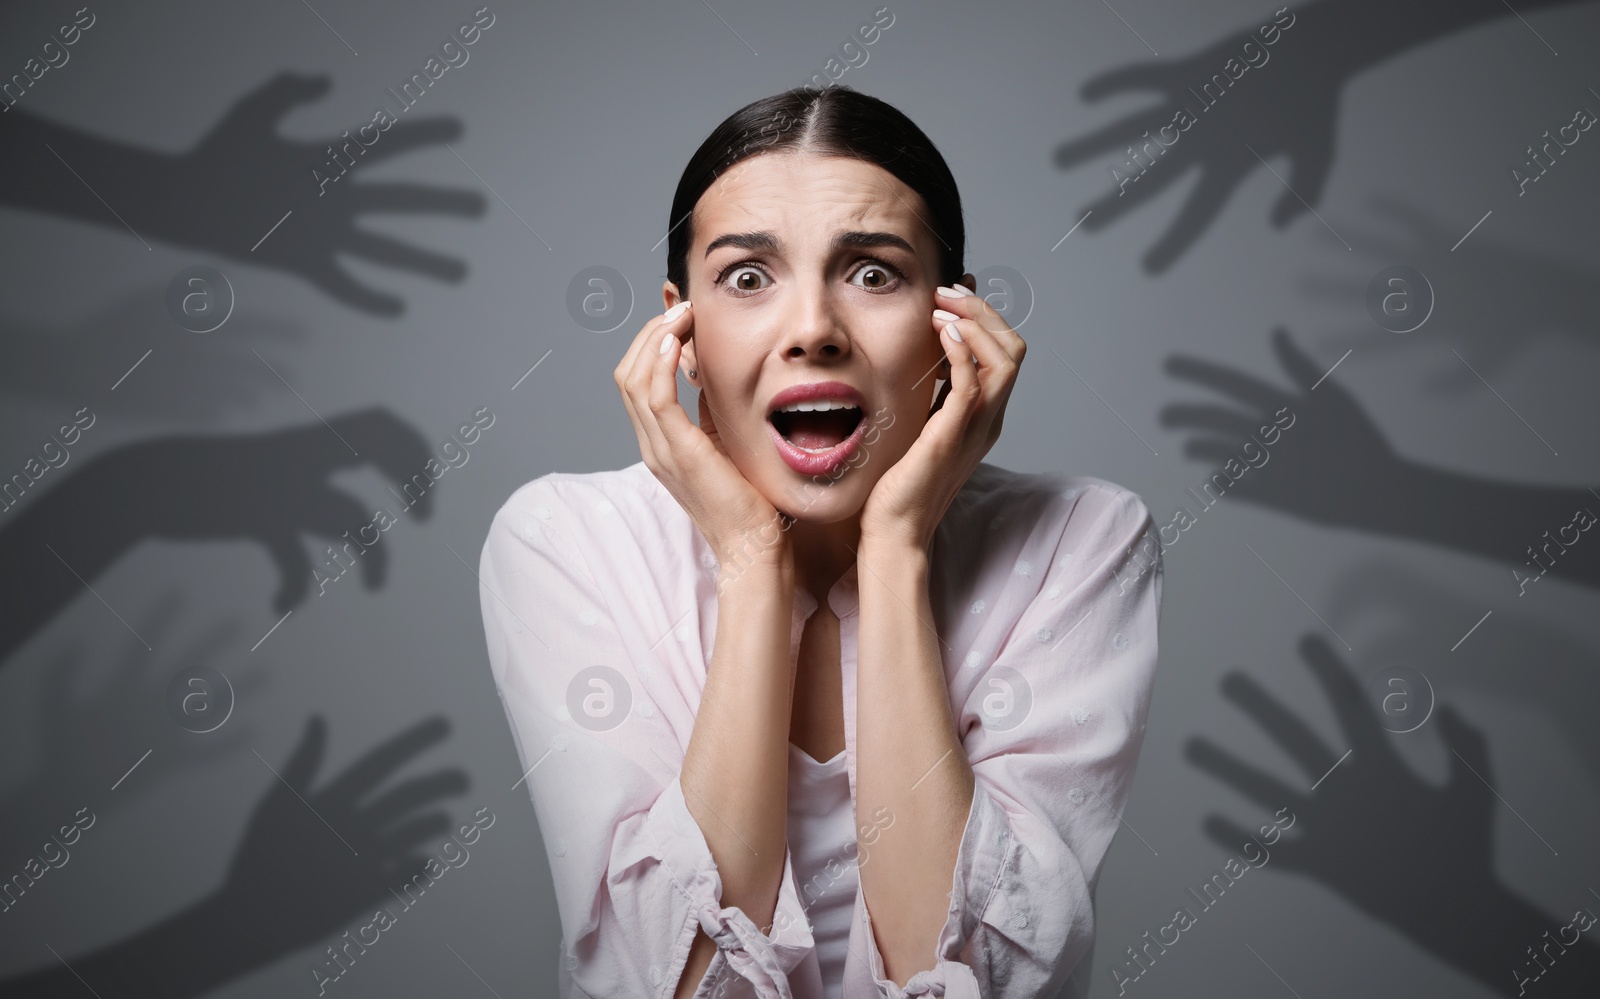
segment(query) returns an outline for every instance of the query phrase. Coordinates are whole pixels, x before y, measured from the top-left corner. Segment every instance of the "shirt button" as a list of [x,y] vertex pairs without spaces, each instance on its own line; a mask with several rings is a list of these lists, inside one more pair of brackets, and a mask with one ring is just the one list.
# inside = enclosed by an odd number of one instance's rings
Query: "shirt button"
[[1011,920],[1012,924],[1019,928],[1024,928],[1028,926],[1029,920],[1025,913],[1019,911],[1012,913]]
[[649,977],[653,986],[660,986],[663,977],[663,973],[658,965],[652,965],[649,970]]
[[575,969],[578,963],[578,960],[574,954],[567,954],[564,959],[564,963],[567,969],[570,970]]

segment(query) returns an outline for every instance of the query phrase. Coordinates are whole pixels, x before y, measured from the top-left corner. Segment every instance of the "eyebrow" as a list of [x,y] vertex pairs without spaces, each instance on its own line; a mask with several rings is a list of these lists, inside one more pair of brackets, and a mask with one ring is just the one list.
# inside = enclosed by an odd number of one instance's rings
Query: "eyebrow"
[[[851,230],[836,234],[831,243],[831,249],[882,247],[894,247],[915,255],[917,250],[905,239],[893,233],[880,231],[872,232]],[[762,231],[723,234],[710,241],[705,251],[706,256],[716,249],[725,246],[735,246],[754,251],[777,252],[781,250],[782,242],[771,231]]]

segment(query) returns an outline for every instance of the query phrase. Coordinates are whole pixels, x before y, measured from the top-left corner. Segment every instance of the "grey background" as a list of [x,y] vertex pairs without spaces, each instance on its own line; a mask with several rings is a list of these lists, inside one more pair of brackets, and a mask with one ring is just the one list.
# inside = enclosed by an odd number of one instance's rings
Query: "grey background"
[[[498,421],[436,487],[431,519],[407,515],[382,538],[391,560],[380,588],[349,576],[308,598],[273,632],[278,573],[258,542],[149,539],[123,555],[29,637],[0,669],[0,786],[8,878],[50,831],[87,805],[99,822],[0,922],[0,977],[60,964],[140,932],[212,893],[313,713],[330,733],[318,783],[424,717],[443,716],[450,734],[407,760],[392,780],[457,768],[471,786],[437,801],[459,824],[487,805],[499,821],[328,993],[553,995],[559,930],[545,855],[484,650],[474,567],[491,515],[518,485],[547,472],[616,469],[640,457],[610,372],[634,332],[659,309],[668,203],[685,160],[715,123],[749,100],[806,82],[879,3],[531,6],[496,0],[494,26],[406,117],[451,115],[461,137],[358,169],[318,203],[308,169],[282,236],[365,181],[404,181],[481,194],[481,217],[375,213],[369,227],[466,263],[459,282],[363,261],[348,265],[358,280],[405,300],[397,318],[356,310],[286,272],[240,258],[291,202],[230,175],[196,181],[230,193],[231,254],[94,222],[0,208],[0,472],[10,476],[82,405],[99,417],[72,456],[0,519],[2,532],[93,456],[160,437],[275,431],[382,405],[415,430],[430,451],[485,405]],[[1600,4],[1494,17],[1358,72],[1339,88],[1331,174],[1315,210],[1279,230],[1268,219],[1284,183],[1256,163],[1191,248],[1160,274],[1140,262],[1187,201],[1192,173],[1110,226],[1064,235],[1112,187],[1109,151],[1068,170],[1053,161],[1056,146],[1160,101],[1153,95],[1084,100],[1084,81],[1122,65],[1189,55],[1272,16],[1265,6],[1230,1],[982,5],[893,0],[894,24],[841,81],[899,106],[940,146],[961,186],[969,228],[968,269],[1005,264],[1026,276],[1037,305],[1022,330],[1031,346],[991,463],[1099,475],[1138,490],[1162,523],[1221,463],[1184,456],[1191,432],[1161,424],[1164,405],[1225,400],[1163,370],[1169,356],[1187,354],[1288,386],[1268,334],[1283,325],[1317,365],[1354,396],[1402,456],[1487,479],[1585,488],[1600,470],[1593,334],[1600,134],[1588,133],[1522,198],[1507,172],[1539,134],[1599,105]],[[1233,669],[1255,678],[1342,753],[1350,744],[1296,648],[1302,634],[1337,631],[1359,676],[1396,662],[1419,669],[1489,742],[1494,872],[1560,925],[1600,887],[1600,747],[1591,736],[1597,620],[1592,587],[1550,578],[1517,595],[1518,547],[1495,558],[1313,521],[1228,495],[1168,551],[1160,669],[1133,797],[1099,880],[1095,996],[1117,995],[1109,970],[1146,929],[1153,932],[1228,853],[1201,828],[1211,814],[1253,829],[1271,812],[1185,758],[1188,740],[1202,735],[1299,789],[1312,783],[1219,686]],[[191,147],[243,96],[281,71],[331,75],[332,90],[283,117],[283,136],[322,142],[363,121],[474,8],[468,3],[144,4],[94,0],[95,25],[14,109],[129,145],[175,155]],[[1152,995],[1493,995],[1321,881],[1273,862],[1243,879],[1128,992]],[[205,737],[182,732],[161,704],[167,680],[193,662],[221,670],[239,691],[228,725]],[[1421,268],[1439,296],[1428,325],[1409,335],[1380,331],[1362,305],[1368,278],[1397,262]],[[238,297],[232,318],[214,334],[178,330],[161,304],[171,277],[197,263],[222,269]],[[367,921],[365,904],[215,995],[315,995],[309,968],[339,933]],[[636,296],[633,316],[612,334],[582,330],[565,309],[568,281],[594,263],[622,271]],[[1305,9],[1268,64],[1239,82],[1296,111],[1290,61],[1348,44]],[[16,73],[74,8],[39,2],[4,12],[0,75]],[[1381,894],[1397,899],[1436,890],[1424,869],[1435,849],[1395,823],[1392,863]],[[1441,782],[1454,758],[1433,723],[1388,741],[1423,780]],[[276,939],[297,902],[270,895],[236,909],[239,932]],[[326,478],[370,508],[386,501],[383,476],[363,465]],[[1397,483],[1354,473],[1341,485],[1350,502],[1382,506]],[[46,709],[46,679],[65,668],[83,710]],[[1357,794],[1349,822],[1380,829],[1398,812]],[[146,516],[139,489],[106,496],[105,518]],[[1395,206],[1433,218],[1439,232],[1408,237]],[[0,155],[20,155],[14,122],[0,116]],[[1273,453],[1323,440],[1296,425]],[[163,995],[157,967],[124,994]],[[6,571],[7,602],[38,581]],[[91,187],[113,164],[72,163]],[[328,912],[311,877],[298,904]],[[1530,521],[1529,545],[1567,519]],[[1470,523],[1472,497],[1438,516]],[[137,688],[90,704],[116,678]]]

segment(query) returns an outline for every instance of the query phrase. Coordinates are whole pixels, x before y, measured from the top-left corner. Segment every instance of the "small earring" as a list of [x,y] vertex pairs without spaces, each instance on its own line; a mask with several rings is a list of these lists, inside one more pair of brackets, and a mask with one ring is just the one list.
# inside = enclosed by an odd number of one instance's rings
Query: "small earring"
[[688,377],[692,379],[696,376],[697,372],[694,368],[688,369]]

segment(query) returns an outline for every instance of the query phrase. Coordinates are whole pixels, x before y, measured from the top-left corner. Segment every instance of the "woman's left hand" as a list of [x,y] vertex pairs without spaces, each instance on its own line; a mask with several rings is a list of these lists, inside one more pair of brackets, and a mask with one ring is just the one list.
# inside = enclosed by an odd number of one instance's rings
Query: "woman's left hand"
[[[862,542],[910,544],[925,552],[949,505],[1001,433],[1004,412],[1027,345],[992,306],[977,295],[962,288],[940,288],[931,320],[950,364],[950,380],[936,408],[906,454],[887,471],[870,492],[861,516]],[[963,280],[976,284],[970,273]]]

